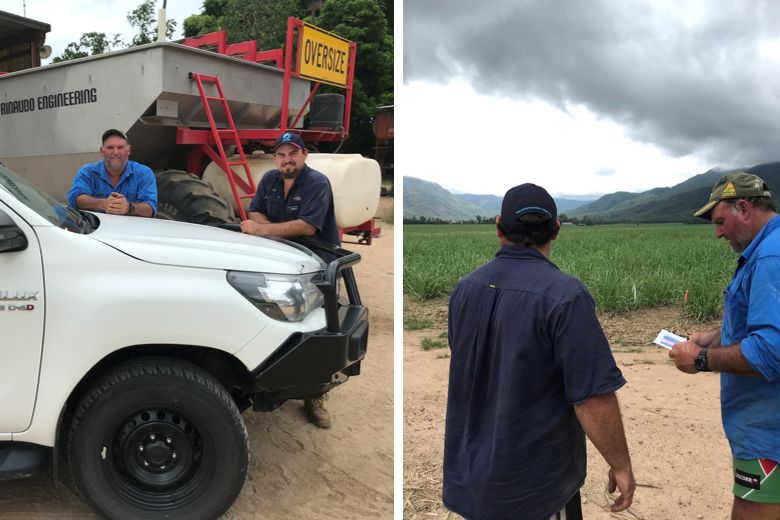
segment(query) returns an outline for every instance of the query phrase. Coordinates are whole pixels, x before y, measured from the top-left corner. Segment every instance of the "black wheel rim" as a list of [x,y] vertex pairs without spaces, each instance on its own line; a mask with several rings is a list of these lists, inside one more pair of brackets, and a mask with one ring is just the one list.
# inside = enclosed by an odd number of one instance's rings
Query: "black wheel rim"
[[182,414],[163,408],[147,408],[127,417],[121,424],[107,444],[111,450],[107,476],[117,491],[124,499],[138,507],[157,510],[173,509],[191,502],[201,495],[208,484],[208,477],[213,474],[213,457],[209,456],[210,439],[204,437],[200,430]]

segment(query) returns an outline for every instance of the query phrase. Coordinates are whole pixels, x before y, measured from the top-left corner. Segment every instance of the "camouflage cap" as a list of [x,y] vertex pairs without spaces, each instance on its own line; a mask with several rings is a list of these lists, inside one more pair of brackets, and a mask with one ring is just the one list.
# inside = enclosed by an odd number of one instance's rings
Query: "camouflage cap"
[[756,197],[771,197],[771,193],[766,183],[759,177],[755,175],[742,172],[736,172],[725,175],[718,180],[713,189],[708,203],[692,215],[709,220],[711,219],[711,211],[719,202],[725,199],[732,199]]

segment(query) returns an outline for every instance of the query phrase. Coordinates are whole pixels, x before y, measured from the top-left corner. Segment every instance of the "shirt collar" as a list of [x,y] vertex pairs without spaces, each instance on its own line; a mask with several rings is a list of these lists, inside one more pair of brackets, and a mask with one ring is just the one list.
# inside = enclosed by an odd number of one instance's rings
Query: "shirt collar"
[[501,247],[495,255],[496,258],[500,258],[504,257],[508,258],[521,259],[542,260],[548,263],[557,269],[559,268],[545,256],[535,248],[514,244],[509,244]]
[[[105,160],[99,162],[99,174],[106,180],[110,182],[110,176],[105,165]],[[132,170],[130,167],[130,160],[125,165],[125,167],[121,175],[117,184],[121,183],[124,179],[132,175]]]
[[302,171],[296,176],[295,182],[294,180],[294,185],[301,185],[305,184],[309,177],[309,172],[311,169],[305,162]]
[[746,248],[740,255],[740,265],[745,262],[748,261],[759,245],[767,236],[780,226],[780,215],[776,215],[766,223]]

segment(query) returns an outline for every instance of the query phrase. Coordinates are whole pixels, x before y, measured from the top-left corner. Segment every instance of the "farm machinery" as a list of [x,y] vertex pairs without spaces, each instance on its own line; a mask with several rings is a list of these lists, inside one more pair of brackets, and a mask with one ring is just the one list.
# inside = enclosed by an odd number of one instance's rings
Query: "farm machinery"
[[[270,147],[278,136],[288,131],[300,133],[307,145],[345,140],[348,136],[357,45],[297,19],[289,18],[285,48],[258,52],[254,41],[228,45],[223,31],[176,43],[161,41],[108,53],[0,75],[0,161],[62,202],[77,169],[84,163],[100,160],[99,137],[107,127],[124,130],[132,147],[132,159],[152,167],[158,178],[158,217],[216,226],[244,218],[260,177],[274,166]],[[369,243],[379,232],[372,221],[379,202],[381,176],[378,162],[355,154],[310,153],[306,163],[328,176],[333,190],[337,225],[346,233],[357,235],[360,241]],[[322,83],[342,88],[345,93],[317,93]]]

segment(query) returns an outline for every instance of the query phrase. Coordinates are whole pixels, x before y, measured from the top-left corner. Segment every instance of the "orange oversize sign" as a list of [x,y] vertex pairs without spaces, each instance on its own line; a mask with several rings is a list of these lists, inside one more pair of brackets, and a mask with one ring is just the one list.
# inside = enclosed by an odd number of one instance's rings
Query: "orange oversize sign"
[[343,87],[347,85],[350,43],[346,40],[308,24],[303,24],[300,42],[298,62],[299,66],[299,74],[304,77]]

